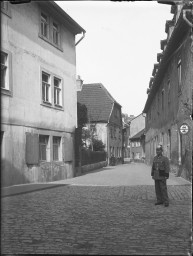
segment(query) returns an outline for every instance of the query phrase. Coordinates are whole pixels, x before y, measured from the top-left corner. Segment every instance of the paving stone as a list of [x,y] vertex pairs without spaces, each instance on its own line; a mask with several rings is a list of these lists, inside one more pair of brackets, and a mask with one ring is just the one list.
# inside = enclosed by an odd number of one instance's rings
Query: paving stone
[[[168,191],[170,199],[170,204],[168,208],[154,205],[155,199],[155,190],[154,185],[118,186],[114,186],[114,180],[112,186],[62,186],[40,191],[9,197],[2,198],[1,217],[2,224],[1,229],[2,254],[24,253],[53,254],[74,254],[121,255],[187,255],[191,247],[190,239],[191,233],[191,185],[168,185]],[[102,179],[104,183],[104,177],[100,174]]]

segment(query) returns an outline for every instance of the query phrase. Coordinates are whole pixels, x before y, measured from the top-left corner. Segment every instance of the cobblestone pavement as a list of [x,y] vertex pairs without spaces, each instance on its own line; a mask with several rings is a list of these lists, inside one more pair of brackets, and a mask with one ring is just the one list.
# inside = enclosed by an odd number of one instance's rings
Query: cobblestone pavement
[[191,184],[184,185],[168,185],[168,192],[170,200],[169,208],[162,205],[154,206],[155,194],[153,185],[119,186],[97,186],[67,185],[29,193],[25,194],[2,198],[1,213],[1,253],[4,254],[54,254],[86,254],[109,255],[190,255],[191,237]]

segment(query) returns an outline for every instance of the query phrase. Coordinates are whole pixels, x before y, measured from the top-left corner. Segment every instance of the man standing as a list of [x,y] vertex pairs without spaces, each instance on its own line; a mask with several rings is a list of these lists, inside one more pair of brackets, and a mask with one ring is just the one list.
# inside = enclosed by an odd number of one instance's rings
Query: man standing
[[155,204],[156,205],[164,204],[165,207],[169,206],[169,203],[167,189],[166,181],[169,177],[170,168],[169,163],[169,159],[166,157],[162,155],[163,151],[162,146],[158,146],[156,149],[156,154],[158,154],[154,157],[153,162],[151,173],[152,178],[155,180],[155,189],[157,201]]

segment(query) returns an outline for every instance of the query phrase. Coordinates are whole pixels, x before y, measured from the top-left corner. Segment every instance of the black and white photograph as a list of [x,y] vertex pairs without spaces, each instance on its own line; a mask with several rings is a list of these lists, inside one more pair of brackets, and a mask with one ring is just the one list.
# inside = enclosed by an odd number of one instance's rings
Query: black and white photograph
[[94,1],[90,0],[64,1],[14,0],[16,1],[1,1],[1,240],[1,255],[159,255],[191,256],[193,252],[192,231],[192,166],[193,154],[192,150],[193,84],[193,0],[129,1]]

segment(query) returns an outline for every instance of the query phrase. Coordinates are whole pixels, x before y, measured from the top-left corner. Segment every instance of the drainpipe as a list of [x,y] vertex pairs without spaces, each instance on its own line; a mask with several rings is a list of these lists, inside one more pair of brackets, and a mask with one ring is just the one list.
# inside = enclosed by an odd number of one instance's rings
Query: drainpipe
[[83,32],[83,34],[81,38],[77,41],[77,43],[75,43],[75,46],[79,44],[78,43],[86,36],[85,35],[86,32]]

